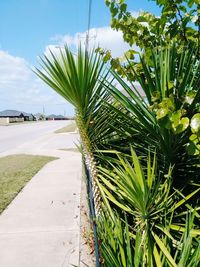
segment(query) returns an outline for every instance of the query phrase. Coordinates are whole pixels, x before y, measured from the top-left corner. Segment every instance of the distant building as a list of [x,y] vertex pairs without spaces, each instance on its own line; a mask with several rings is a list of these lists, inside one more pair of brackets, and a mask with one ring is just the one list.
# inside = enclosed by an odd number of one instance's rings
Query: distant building
[[23,112],[14,110],[5,110],[0,112],[0,117],[3,118],[9,117],[10,118],[24,118],[24,116]]
[[14,110],[5,110],[0,112],[0,123],[7,123],[5,124],[9,123],[16,122],[31,121],[34,121],[36,119],[33,114],[20,111]]
[[31,121],[35,121],[36,119],[36,117],[31,113],[22,112],[25,117],[29,119],[25,119]]
[[46,120],[67,120],[70,118],[65,117],[67,116],[59,115],[52,114],[48,116],[47,115]]

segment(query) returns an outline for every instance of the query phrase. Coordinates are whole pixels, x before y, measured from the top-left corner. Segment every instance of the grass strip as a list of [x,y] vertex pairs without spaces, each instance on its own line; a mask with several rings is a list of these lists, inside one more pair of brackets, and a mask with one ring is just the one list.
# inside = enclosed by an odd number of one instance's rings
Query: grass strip
[[73,122],[72,123],[62,128],[55,131],[55,133],[62,133],[75,132],[75,131],[77,127],[76,128],[76,124],[77,123]]
[[16,155],[8,156],[0,158],[0,214],[4,210],[27,183],[44,165],[51,161],[57,159],[54,157],[41,156],[29,155],[22,154],[20,155]]

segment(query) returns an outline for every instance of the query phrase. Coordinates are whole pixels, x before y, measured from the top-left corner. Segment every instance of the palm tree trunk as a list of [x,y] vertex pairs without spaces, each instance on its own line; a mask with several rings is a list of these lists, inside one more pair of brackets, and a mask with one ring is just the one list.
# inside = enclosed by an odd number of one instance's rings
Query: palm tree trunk
[[93,152],[91,143],[89,138],[85,121],[83,117],[80,112],[77,111],[76,114],[76,122],[79,132],[81,140],[83,147],[83,151],[84,157],[86,162],[85,162],[88,169],[91,177],[91,181],[88,181],[92,183],[93,195],[94,199],[95,211],[97,215],[99,214],[101,206],[99,189],[98,190],[97,182],[96,182],[98,178],[97,173],[97,165]]

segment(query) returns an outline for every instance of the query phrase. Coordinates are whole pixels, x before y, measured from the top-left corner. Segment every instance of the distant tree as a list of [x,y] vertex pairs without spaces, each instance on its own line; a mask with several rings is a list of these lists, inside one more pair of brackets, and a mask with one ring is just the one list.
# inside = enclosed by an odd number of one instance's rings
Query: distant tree
[[40,114],[39,119],[40,120],[45,120],[46,118],[47,117],[43,114]]

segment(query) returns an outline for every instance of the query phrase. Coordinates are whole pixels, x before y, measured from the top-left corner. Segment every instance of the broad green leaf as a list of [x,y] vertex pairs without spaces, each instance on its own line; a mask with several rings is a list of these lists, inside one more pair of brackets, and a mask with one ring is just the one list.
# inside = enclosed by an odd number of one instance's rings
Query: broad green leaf
[[156,113],[156,118],[159,120],[163,118],[167,115],[169,111],[167,107],[162,107],[164,108],[159,108]]
[[174,128],[176,128],[180,122],[181,117],[182,115],[181,110],[179,110],[177,111],[172,113],[170,117],[170,121],[172,122]]
[[192,134],[189,138],[190,140],[194,142],[196,139],[197,141],[197,135],[196,134]]
[[185,98],[185,102],[188,104],[192,104],[193,101],[196,95],[196,92],[194,91],[189,91],[186,96]]
[[177,134],[182,133],[184,131],[188,128],[189,124],[189,118],[185,117],[184,117],[182,118],[181,118],[178,125],[177,126],[173,128],[176,135]]
[[122,12],[126,12],[127,6],[128,5],[124,3],[120,5],[120,9]]
[[198,133],[196,132],[200,131],[200,113],[198,113],[194,115],[191,120],[191,124],[190,122],[191,129],[193,133]]
[[188,143],[186,148],[189,155],[198,155],[199,154],[196,146],[194,142],[195,141],[189,141],[189,143]]

